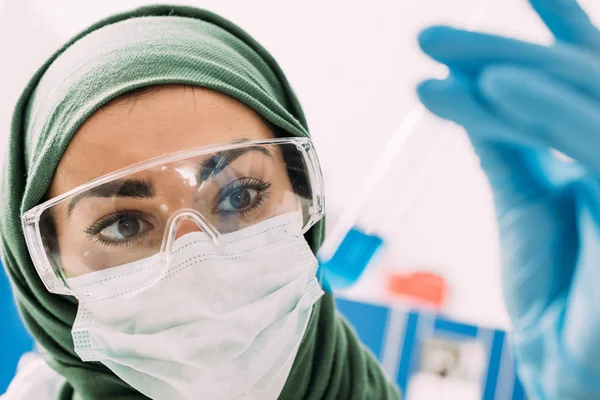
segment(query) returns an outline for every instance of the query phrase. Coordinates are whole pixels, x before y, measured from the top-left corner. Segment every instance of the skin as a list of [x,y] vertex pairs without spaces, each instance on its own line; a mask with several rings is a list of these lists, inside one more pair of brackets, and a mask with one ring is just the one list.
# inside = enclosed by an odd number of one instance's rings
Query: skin
[[[166,170],[158,168],[136,174],[133,178],[152,182],[155,192],[151,199],[124,198],[93,198],[80,201],[67,218],[68,201],[55,206],[52,212],[58,240],[59,257],[67,276],[76,276],[134,261],[158,253],[171,215],[183,208],[194,209],[221,230],[233,230],[211,215],[212,203],[229,183],[249,176],[269,183],[268,198],[250,217],[228,217],[239,229],[267,217],[295,210],[297,205],[281,154],[275,149],[273,158],[256,151],[243,155],[202,191],[202,205],[198,204],[198,185],[194,185],[181,171],[194,168],[209,157],[181,162]],[[242,140],[268,139],[273,138],[272,130],[258,114],[238,101],[225,95],[208,89],[169,85],[154,88],[140,95],[118,98],[100,109],[85,122],[75,135],[60,162],[49,190],[50,197],[55,197],[101,176],[152,158],[199,147]],[[134,245],[116,247],[98,243],[84,233],[87,226],[118,210],[134,210],[148,217],[144,226],[150,233]],[[187,218],[176,224],[176,237],[202,229],[197,224]],[[123,232],[118,224],[113,224],[111,229],[117,227],[118,233]]]

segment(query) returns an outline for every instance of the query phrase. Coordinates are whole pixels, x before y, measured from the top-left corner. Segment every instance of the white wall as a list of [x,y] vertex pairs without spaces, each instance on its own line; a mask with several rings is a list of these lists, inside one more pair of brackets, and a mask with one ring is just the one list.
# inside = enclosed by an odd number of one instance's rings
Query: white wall
[[[414,86],[432,65],[417,51],[415,36],[421,27],[434,22],[445,22],[463,26],[480,0],[421,0],[352,2],[344,0],[288,2],[273,0],[238,1],[234,0],[189,0],[180,2],[206,8],[226,16],[250,32],[273,53],[284,69],[302,101],[322,160],[330,207],[341,208],[356,191],[396,126],[414,100]],[[396,165],[398,175],[388,180],[388,187],[395,185],[398,189],[384,196],[395,204],[410,196],[418,200],[398,222],[386,266],[404,270],[424,266],[445,274],[453,289],[447,313],[460,319],[505,327],[507,323],[500,292],[497,238],[489,192],[476,160],[460,130],[429,117]],[[78,0],[8,0],[0,17],[0,133],[6,134],[12,105],[27,78],[51,51],[70,36],[101,17],[149,2],[141,0],[82,1]],[[481,24],[481,28],[547,43],[550,37],[529,9],[525,0],[492,0],[492,5]],[[431,174],[415,188],[409,178],[422,164],[423,156],[441,137],[449,138],[453,150],[443,152]],[[385,220],[392,206],[374,202],[369,214],[372,221]],[[375,297],[371,286],[369,290],[358,290],[361,294]],[[593,0],[582,2],[590,7]]]

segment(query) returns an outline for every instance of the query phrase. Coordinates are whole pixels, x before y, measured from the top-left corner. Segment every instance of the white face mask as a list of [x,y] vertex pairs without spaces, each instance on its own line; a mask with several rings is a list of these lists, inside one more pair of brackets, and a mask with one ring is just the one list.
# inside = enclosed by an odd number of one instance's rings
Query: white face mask
[[[174,242],[172,258],[167,266],[161,265],[159,256],[68,280],[70,285],[86,288],[91,297],[80,303],[73,331],[76,352],[85,361],[100,361],[126,382],[143,394],[154,399],[276,399],[283,389],[308,323],[313,305],[323,293],[316,277],[317,261],[301,233],[298,213],[277,217],[225,236],[227,244],[223,246],[214,245],[206,234],[199,232],[186,234]],[[144,289],[149,274],[157,274],[160,278]],[[113,295],[118,286],[120,293]]]

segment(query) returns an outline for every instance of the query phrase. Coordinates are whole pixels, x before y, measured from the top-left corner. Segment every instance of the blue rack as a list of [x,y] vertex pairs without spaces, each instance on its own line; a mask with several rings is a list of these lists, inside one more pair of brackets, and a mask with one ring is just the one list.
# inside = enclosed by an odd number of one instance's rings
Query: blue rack
[[383,365],[388,375],[394,377],[402,392],[406,392],[411,377],[417,370],[424,341],[431,337],[448,339],[454,341],[478,341],[483,347],[486,355],[487,367],[481,383],[482,393],[482,400],[526,400],[524,390],[514,371],[514,365],[506,332],[459,323],[438,315],[425,312],[411,311],[378,305],[364,303],[346,299],[337,299],[337,308],[354,328],[360,338]]

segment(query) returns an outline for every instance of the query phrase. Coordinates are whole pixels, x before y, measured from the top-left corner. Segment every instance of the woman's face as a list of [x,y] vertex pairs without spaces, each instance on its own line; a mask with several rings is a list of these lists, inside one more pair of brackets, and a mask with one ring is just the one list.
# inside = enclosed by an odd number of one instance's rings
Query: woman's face
[[[50,188],[50,196],[55,197],[98,177],[142,161],[174,152],[215,144],[244,140],[269,139],[273,137],[271,130],[255,112],[241,103],[225,95],[206,89],[171,85],[159,87],[149,92],[114,100],[92,115],[77,132],[60,162]],[[139,189],[152,192],[150,196],[119,198],[102,196],[83,199],[70,209],[57,207],[53,215],[61,261],[68,275],[73,276],[126,263],[152,254],[160,245],[169,215],[180,208],[198,208],[194,198],[198,191],[188,189],[193,186],[177,184],[188,165],[178,165],[177,168],[147,170],[133,177]],[[231,204],[247,203],[248,209],[264,195],[259,207],[235,219],[236,230],[248,219],[247,226],[263,217],[259,213],[271,213],[274,208],[291,212],[297,205],[282,156],[258,151],[252,151],[235,160],[245,172],[232,178],[225,175],[219,179],[230,181],[203,190],[207,210],[198,210],[207,215],[218,208],[233,208]],[[215,200],[224,186],[231,185],[234,180],[254,187],[247,189],[232,203],[231,199]],[[177,236],[200,229],[194,222],[188,221],[177,225]],[[214,223],[227,223],[227,218],[220,215]],[[194,160],[194,166],[207,160]]]

